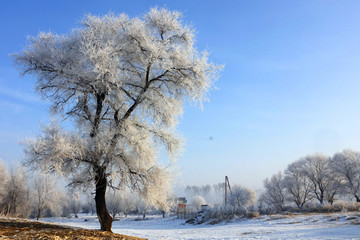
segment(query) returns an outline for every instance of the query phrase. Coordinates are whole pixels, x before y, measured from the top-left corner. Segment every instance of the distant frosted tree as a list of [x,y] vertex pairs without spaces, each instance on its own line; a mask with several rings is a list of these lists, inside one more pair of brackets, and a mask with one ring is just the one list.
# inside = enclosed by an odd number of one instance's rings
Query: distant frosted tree
[[62,207],[62,203],[64,200],[62,194],[61,196],[61,191],[57,185],[55,179],[48,175],[43,174],[39,174],[34,177],[32,190],[32,200],[36,213],[36,219],[38,220],[43,214],[46,209],[48,209],[52,212],[56,214],[56,215],[60,213]]
[[255,192],[251,189],[237,185],[233,185],[231,189],[231,193],[229,197],[229,204],[235,209],[242,209],[246,210],[247,207],[255,204],[256,195]]
[[3,209],[1,209],[1,204],[2,200],[5,196],[6,192],[6,187],[8,180],[8,172],[2,160],[0,158],[0,213],[3,212]]
[[166,213],[171,212],[175,212],[177,208],[178,204],[177,205],[178,200],[177,196],[174,194],[173,194],[169,196],[167,200],[167,204],[168,208],[161,208],[159,209],[161,212],[163,216],[164,219],[166,214]]
[[117,191],[109,191],[107,194],[107,199],[106,197],[107,204],[109,211],[112,216],[113,219],[115,219],[116,215],[118,215],[121,213],[122,209],[122,204],[121,193]]
[[197,186],[193,185],[195,186],[187,186],[185,189],[185,191],[189,197],[202,196],[203,198],[208,199],[211,192],[211,186],[209,185]]
[[264,184],[265,192],[262,194],[261,199],[268,205],[272,207],[276,210],[279,211],[283,211],[285,206],[286,194],[283,175],[280,171],[279,173],[272,176],[270,180],[269,179],[265,179]]
[[68,189],[67,194],[62,206],[63,206],[63,214],[62,212],[63,217],[70,217],[72,213],[76,219],[77,217],[78,219],[78,214],[82,209],[82,203],[81,201],[79,192],[75,191],[75,189]]
[[4,187],[5,193],[2,203],[3,209],[5,214],[14,217],[28,217],[30,213],[31,209],[30,204],[30,192],[29,188],[27,184],[28,176],[22,168],[18,167],[16,169],[12,168],[10,172],[8,180]]
[[90,212],[91,212],[91,216],[92,215],[96,212],[95,202],[93,194],[88,192],[88,193],[85,194],[86,206],[85,208]]
[[213,186],[214,191],[218,193],[224,193],[225,185],[225,183],[223,182],[215,184]]
[[223,181],[222,183],[218,183],[213,185],[214,199],[215,202],[219,204],[224,204],[225,192],[225,184]]
[[150,207],[148,203],[147,205],[147,202],[143,199],[138,196],[133,198],[135,208],[137,212],[138,213],[142,214],[144,220],[146,217],[146,215]]
[[37,77],[36,90],[41,96],[52,103],[52,111],[71,119],[76,123],[75,130],[66,131],[56,124],[45,127],[39,137],[30,140],[25,144],[26,164],[47,171],[55,171],[68,178],[72,185],[87,188],[95,188],[95,197],[97,213],[102,230],[111,231],[112,219],[107,210],[105,196],[107,185],[128,185],[139,191],[149,204],[165,206],[170,185],[171,173],[157,162],[159,145],[163,144],[171,160],[175,159],[181,147],[181,141],[176,133],[175,128],[185,100],[191,100],[201,104],[221,68],[210,63],[206,53],[200,54],[195,47],[194,30],[182,23],[182,17],[179,12],[153,8],[141,18],[130,18],[124,14],[119,15],[109,14],[102,17],[87,15],[82,22],[82,27],[75,29],[67,35],[59,35],[51,33],[40,33],[37,37],[29,38],[29,43],[23,51],[15,56],[15,62],[21,69],[23,74],[31,74]]
[[134,200],[134,196],[127,190],[129,189],[126,189],[122,191],[121,198],[121,209],[125,216],[126,217],[127,217],[129,212],[133,210],[135,207]]
[[296,161],[288,165],[285,171],[285,177],[283,181],[284,186],[289,196],[288,198],[291,202],[295,203],[298,208],[302,209],[305,203],[311,200],[313,197],[311,194],[312,187],[311,182],[303,172],[303,165],[302,161]]
[[341,182],[347,192],[355,197],[356,202],[360,202],[360,153],[349,149],[337,153],[331,158],[330,163],[330,168],[340,179],[339,181]]
[[190,202],[191,206],[193,206],[197,211],[201,210],[201,205],[207,204],[206,203],[206,202],[204,198],[200,196],[195,196],[195,198],[194,196]]
[[329,161],[329,157],[325,155],[320,153],[309,155],[304,158],[300,160],[300,163],[303,167],[303,174],[310,180],[311,184],[311,190],[314,195],[320,204],[324,204],[325,196],[329,190],[330,190],[334,180],[331,175],[331,172],[328,165]]
[[195,186],[196,185],[192,186],[186,186],[185,191],[187,194],[191,196],[200,195],[201,191],[201,188],[199,186]]
[[341,182],[342,181],[341,177],[334,173],[330,172],[330,176],[331,180],[330,179],[330,184],[324,194],[324,197],[326,201],[332,205],[333,205],[334,201],[337,200],[337,196],[341,193],[342,193],[342,189]]

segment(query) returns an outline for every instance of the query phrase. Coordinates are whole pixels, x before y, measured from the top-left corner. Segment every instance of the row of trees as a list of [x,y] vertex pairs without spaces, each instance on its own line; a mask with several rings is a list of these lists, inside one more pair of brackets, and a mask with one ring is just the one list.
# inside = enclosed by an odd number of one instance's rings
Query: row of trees
[[[245,212],[249,210],[255,210],[257,205],[259,211],[283,211],[291,209],[303,210],[309,203],[316,203],[321,206],[328,204],[332,205],[336,200],[355,200],[358,204],[360,200],[360,152],[345,150],[330,157],[320,153],[309,155],[289,164],[285,170],[274,175],[269,179],[265,179],[264,184],[265,191],[260,196],[257,202],[255,192],[248,188],[234,184],[229,192],[227,204],[229,210],[237,212]],[[7,170],[0,161],[0,213],[4,215],[39,218],[43,216],[67,216],[72,212],[75,216],[81,210],[88,212],[95,213],[95,203],[93,194],[89,194],[81,199],[78,194],[71,191],[65,194],[63,188],[58,187],[56,179],[48,175],[38,173],[32,177],[22,168]],[[125,216],[129,213],[145,214],[150,211],[157,210],[163,213],[172,208],[176,207],[176,196],[169,196],[165,207],[154,208],[152,204],[126,187],[119,191],[107,190],[107,204],[109,211],[113,218],[123,212]],[[207,204],[211,207],[223,207],[224,201],[225,183],[220,183],[212,185],[196,186],[187,186],[184,190],[189,201],[188,206],[191,211],[200,211],[201,205]]]
[[0,162],[0,181],[1,185],[0,190],[0,213],[3,215],[15,217],[31,217],[39,219],[40,217],[47,216],[67,216],[71,213],[76,214],[80,209],[80,204],[79,195],[71,191],[65,193],[64,189],[58,186],[56,179],[48,175],[38,173],[38,174],[32,176],[24,169],[20,167],[16,168],[11,168],[9,172],[2,162]]
[[[197,211],[201,210],[201,205],[207,204],[210,208],[219,209],[225,212],[245,213],[249,211],[277,211],[279,212],[291,209],[303,210],[309,203],[322,206],[326,204],[332,205],[336,200],[346,201],[352,199],[359,203],[360,199],[360,152],[356,152],[351,150],[345,150],[330,157],[320,153],[309,155],[289,164],[285,171],[275,174],[269,179],[265,179],[264,184],[264,190],[257,200],[255,192],[251,189],[234,183],[228,191],[227,206],[225,210],[224,203],[225,183],[220,183],[212,185],[195,186],[187,186],[185,189],[185,194],[188,200],[187,207],[189,211]],[[168,204],[174,206],[174,198]],[[120,195],[117,199],[121,199]]]
[[26,183],[27,179],[26,175],[20,170],[14,171],[16,170],[7,171],[7,170],[2,162],[0,162],[0,210],[2,214],[14,216],[25,216],[29,214],[29,206],[30,192],[28,187]]
[[142,198],[138,193],[133,192],[132,193],[130,189],[126,188],[121,191],[117,191],[109,190],[106,196],[106,202],[109,212],[114,219],[122,213],[126,218],[130,214],[134,214],[138,215],[141,214],[143,219],[145,219],[147,213],[157,213],[162,214],[165,218],[165,214],[169,212],[175,212],[177,204],[177,197],[174,195],[169,195],[166,201],[166,207],[157,207],[148,202],[147,199]]
[[[201,205],[206,204],[210,207],[220,208],[224,206],[224,201],[225,183],[219,183],[212,186],[208,185],[200,186],[187,186],[185,189],[186,196],[189,198],[189,208],[197,211],[201,209]],[[255,192],[251,189],[237,184],[234,184],[229,191],[227,202],[227,207],[234,211],[245,211],[249,208],[253,208],[256,203],[256,196]]]
[[[0,160],[0,215],[15,217],[32,218],[50,217],[59,216],[68,217],[72,216],[77,217],[79,212],[91,213],[92,214],[96,213],[96,207],[93,193],[80,193],[73,188],[68,188],[66,190],[58,184],[58,179],[49,175],[38,173],[32,175],[27,171],[20,167],[14,169],[8,170]],[[164,214],[168,210],[176,205],[176,197],[169,197],[165,208],[156,208],[149,202],[142,198],[139,194],[132,192],[127,188],[123,188],[121,192],[109,189],[106,194],[108,209],[113,218],[123,213],[126,217],[129,213],[145,215],[148,211],[158,211]]]
[[[233,185],[228,193],[227,207],[223,209],[224,201],[225,183],[220,183],[212,186],[208,185],[202,186],[187,186],[184,191],[189,199],[190,206],[200,211],[201,204],[207,204],[215,209],[228,213],[244,213],[253,211],[257,211],[265,213],[270,212],[279,212],[291,210],[307,210],[314,207],[314,209],[330,207],[337,201],[342,203],[352,201],[360,204],[360,152],[347,149],[341,152],[335,153],[332,157],[319,153],[305,156],[289,164],[285,170],[274,175],[270,178],[265,179],[264,184],[264,190],[257,199],[254,191],[245,187],[238,185]],[[360,205],[354,204],[355,208]],[[349,208],[352,205],[347,203]]]
[[289,208],[294,207],[300,210],[308,203],[316,201],[320,206],[326,203],[331,205],[337,200],[355,199],[356,202],[360,202],[360,153],[352,150],[344,150],[344,151],[336,153],[331,157],[318,153],[306,156],[288,165],[284,172],[280,172],[274,175],[269,179],[265,179],[264,184],[265,192],[260,196],[259,201],[260,209],[267,208],[278,211],[283,211]]

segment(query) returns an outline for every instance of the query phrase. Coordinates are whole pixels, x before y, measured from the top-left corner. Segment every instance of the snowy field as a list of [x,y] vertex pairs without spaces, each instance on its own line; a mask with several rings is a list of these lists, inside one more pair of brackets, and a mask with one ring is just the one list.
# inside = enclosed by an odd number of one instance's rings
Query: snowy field
[[[254,219],[240,219],[225,223],[214,225],[203,224],[199,225],[184,224],[184,220],[180,220],[172,217],[163,218],[159,216],[150,216],[149,220],[141,221],[135,221],[136,217],[132,216],[127,218],[123,218],[113,223],[113,232],[123,234],[145,238],[152,240],[177,239],[205,239],[210,240],[217,239],[360,239],[360,213],[336,213],[332,214],[312,214],[285,216],[279,215],[265,216]],[[99,224],[97,220],[94,216],[84,215],[80,215],[78,219],[73,218],[69,219],[65,218],[44,218],[40,221],[56,223],[64,225],[92,229],[99,229]]]

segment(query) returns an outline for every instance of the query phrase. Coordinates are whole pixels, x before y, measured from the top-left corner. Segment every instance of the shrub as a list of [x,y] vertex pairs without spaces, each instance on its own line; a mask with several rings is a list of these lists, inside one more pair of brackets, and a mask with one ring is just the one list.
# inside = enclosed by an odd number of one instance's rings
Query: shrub
[[246,215],[247,218],[255,218],[259,217],[260,213],[259,215],[259,212],[248,212]]

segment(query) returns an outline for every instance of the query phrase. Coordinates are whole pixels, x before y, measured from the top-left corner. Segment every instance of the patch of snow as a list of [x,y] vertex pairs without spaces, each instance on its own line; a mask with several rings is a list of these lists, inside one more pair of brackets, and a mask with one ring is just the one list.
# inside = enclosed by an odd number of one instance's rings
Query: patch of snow
[[[113,232],[132,236],[137,236],[142,238],[164,240],[168,239],[191,240],[217,240],[222,239],[226,240],[243,239],[345,239],[360,239],[360,214],[356,213],[335,213],[331,214],[277,215],[269,216],[265,216],[253,219],[240,219],[224,223],[214,225],[204,224],[198,225],[184,224],[185,220],[176,219],[175,217],[162,218],[161,216],[149,216],[149,220],[139,221],[134,221],[138,216],[130,216],[113,222]],[[63,225],[92,229],[99,229],[99,224],[96,216],[80,215],[79,218],[44,218],[40,221],[56,223]]]

